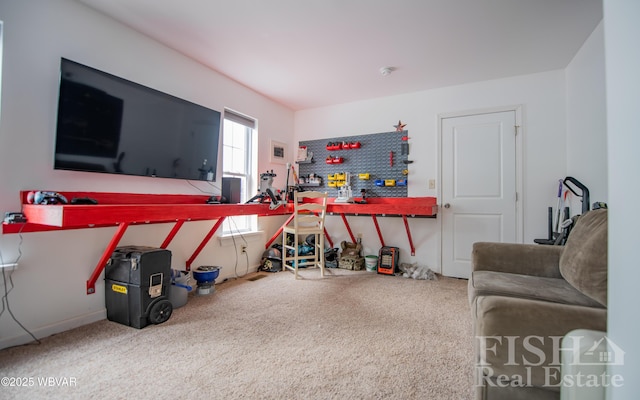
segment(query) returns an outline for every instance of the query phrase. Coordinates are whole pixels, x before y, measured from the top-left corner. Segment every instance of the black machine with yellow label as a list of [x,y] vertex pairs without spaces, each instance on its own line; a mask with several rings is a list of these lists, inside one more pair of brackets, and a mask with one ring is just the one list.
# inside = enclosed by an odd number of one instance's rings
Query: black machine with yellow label
[[171,252],[165,249],[142,246],[117,247],[111,256],[105,269],[105,298],[108,320],[141,329],[149,324],[159,324],[168,320],[172,313],[173,307],[169,299],[169,290],[171,282]]
[[399,247],[383,246],[379,251],[377,273],[380,274],[392,275],[398,272],[399,252]]

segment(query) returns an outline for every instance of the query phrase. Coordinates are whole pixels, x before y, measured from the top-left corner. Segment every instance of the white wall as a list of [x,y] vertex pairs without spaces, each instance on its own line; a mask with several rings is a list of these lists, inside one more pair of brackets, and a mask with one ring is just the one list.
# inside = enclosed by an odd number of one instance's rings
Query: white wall
[[[608,194],[606,115],[605,63],[604,56],[604,25],[601,21],[565,70],[567,83],[567,175],[572,176],[580,181],[588,187],[591,199],[590,205],[595,201],[607,202]],[[571,204],[572,214],[581,214],[581,202],[575,197]]]
[[[296,141],[391,131],[399,119],[406,123],[411,145],[411,158],[415,162],[409,166],[409,196],[438,196],[435,190],[428,190],[428,179],[438,179],[438,114],[515,105],[522,105],[523,122],[524,224],[524,242],[531,243],[536,238],[547,237],[547,207],[553,205],[557,191],[557,180],[566,175],[565,116],[565,72],[560,70],[537,74],[489,81],[339,105],[295,112]],[[401,248],[401,261],[427,265],[435,271],[440,271],[439,248],[439,220],[410,219],[412,234],[417,249],[415,257],[411,257],[402,219],[379,218],[381,229],[387,245],[394,245]],[[350,216],[353,232],[365,232],[363,242],[368,251],[375,254],[380,246],[370,218]],[[336,241],[347,240],[348,235],[340,218],[331,216],[327,223]]]
[[604,0],[605,49],[607,92],[607,102],[609,205],[609,245],[608,335],[625,353],[625,363],[621,366],[614,366],[608,371],[612,375],[621,374],[624,379],[624,385],[616,388],[610,386],[607,399],[622,400],[637,399],[640,392],[640,343],[637,336],[640,331],[640,314],[638,310],[640,303],[640,292],[638,288],[640,277],[638,250],[640,218],[637,201],[640,197],[640,188],[638,184],[640,137],[639,133],[640,115],[638,108],[640,101],[640,49],[637,44],[637,39],[640,35],[640,2],[623,0]]
[[[259,172],[273,168],[278,175],[275,186],[284,187],[285,167],[268,163],[269,138],[287,142],[293,134],[293,112],[175,52],[74,1],[66,0],[27,0],[0,2],[0,17],[4,23],[4,56],[0,129],[0,212],[20,211],[19,191],[34,189],[62,191],[89,191],[200,194],[198,190],[185,181],[108,175],[53,170],[53,146],[55,134],[59,69],[60,57],[65,57],[220,111],[227,107],[257,118],[259,126]],[[43,336],[105,317],[103,279],[97,281],[97,294],[85,295],[86,282],[116,228],[99,228],[83,230],[23,234],[19,266],[12,276],[15,286],[9,295],[11,309],[22,324],[38,336]],[[180,269],[212,225],[214,221],[185,224],[169,247],[173,254],[173,266]],[[232,247],[221,247],[215,237],[193,264],[222,265],[221,279],[235,276],[236,254]],[[129,228],[120,243],[159,246],[172,225],[162,224]],[[6,311],[0,318],[0,348],[30,341]],[[1,235],[0,250],[5,263],[18,257],[20,239],[19,235]],[[265,236],[249,244],[250,268],[255,271],[263,250]],[[283,221],[282,217],[260,218],[262,228],[269,237]],[[243,275],[246,266],[245,257],[239,257],[237,272]],[[220,193],[207,184],[198,183],[200,190]]]

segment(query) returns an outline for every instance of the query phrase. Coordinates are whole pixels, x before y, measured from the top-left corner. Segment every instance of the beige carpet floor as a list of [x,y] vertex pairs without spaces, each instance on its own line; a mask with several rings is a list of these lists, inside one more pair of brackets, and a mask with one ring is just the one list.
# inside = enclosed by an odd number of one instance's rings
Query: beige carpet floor
[[[296,281],[290,272],[253,274],[217,285],[215,293],[207,296],[190,295],[187,305],[175,310],[167,322],[140,330],[105,320],[43,339],[40,343],[0,350],[0,377],[21,378],[23,387],[0,387],[0,398],[5,399],[307,399],[468,399],[472,397],[473,345],[465,281],[440,277],[435,281],[415,280],[363,272],[330,269],[326,277],[320,279],[319,270],[301,270],[302,279]],[[248,279],[266,275],[256,280]]]

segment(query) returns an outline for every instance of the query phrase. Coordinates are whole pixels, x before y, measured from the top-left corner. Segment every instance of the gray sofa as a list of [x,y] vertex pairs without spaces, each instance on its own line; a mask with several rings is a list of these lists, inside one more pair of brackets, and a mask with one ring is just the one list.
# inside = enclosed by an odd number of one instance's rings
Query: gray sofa
[[587,212],[577,220],[565,246],[479,242],[474,244],[472,255],[472,273],[468,285],[468,293],[471,306],[475,339],[475,381],[477,399],[559,399],[561,377],[560,366],[560,342],[563,336],[575,329],[587,329],[606,331],[607,307],[607,210],[601,209]]

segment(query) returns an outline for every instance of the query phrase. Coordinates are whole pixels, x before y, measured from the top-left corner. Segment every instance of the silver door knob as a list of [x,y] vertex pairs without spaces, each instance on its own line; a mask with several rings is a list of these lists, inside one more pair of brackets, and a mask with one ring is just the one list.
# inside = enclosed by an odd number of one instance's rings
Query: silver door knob
[[448,207],[449,209],[451,205],[450,204],[450,203],[445,203],[443,206],[443,207],[448,209]]

